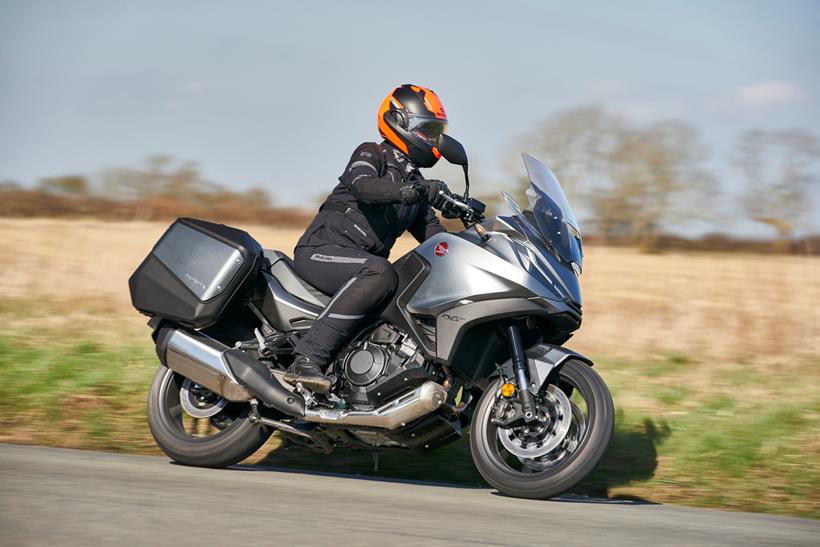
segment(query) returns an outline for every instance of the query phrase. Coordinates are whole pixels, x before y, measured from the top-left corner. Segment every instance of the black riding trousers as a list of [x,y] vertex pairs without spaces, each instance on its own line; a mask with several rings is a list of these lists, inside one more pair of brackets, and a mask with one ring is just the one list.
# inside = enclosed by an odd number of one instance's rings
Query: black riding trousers
[[296,352],[314,360],[325,367],[339,350],[357,331],[368,314],[391,298],[397,288],[398,278],[393,266],[384,258],[351,247],[329,244],[316,247],[298,247],[294,262],[296,273],[303,279],[324,293],[335,295],[295,348]]

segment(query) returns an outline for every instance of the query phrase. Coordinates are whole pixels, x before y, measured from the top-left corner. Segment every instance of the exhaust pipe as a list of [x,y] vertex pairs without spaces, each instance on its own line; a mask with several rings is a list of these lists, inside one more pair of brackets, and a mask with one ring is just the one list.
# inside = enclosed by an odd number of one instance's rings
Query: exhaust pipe
[[299,395],[285,388],[270,372],[264,364],[237,349],[229,347],[201,333],[170,327],[161,327],[156,334],[156,349],[161,362],[169,368],[230,401],[237,402],[247,402],[254,398],[290,416],[298,417],[309,422],[348,426],[370,427],[393,430],[434,411],[443,405],[447,397],[447,390],[438,383],[430,381],[386,404],[371,411],[366,411],[320,408],[306,409],[304,399]]
[[421,385],[417,389],[402,396],[389,403],[371,411],[342,410],[334,409],[306,409],[303,419],[310,422],[350,426],[361,426],[381,428],[392,430],[404,425],[437,409],[446,401],[447,391],[438,383],[428,381]]
[[301,396],[291,392],[281,385],[270,373],[268,368],[262,363],[237,349],[229,347],[201,333],[169,327],[161,327],[156,334],[156,349],[161,362],[169,368],[230,401],[237,402],[246,402],[256,397],[266,404],[288,415],[301,417],[304,413],[304,401]]

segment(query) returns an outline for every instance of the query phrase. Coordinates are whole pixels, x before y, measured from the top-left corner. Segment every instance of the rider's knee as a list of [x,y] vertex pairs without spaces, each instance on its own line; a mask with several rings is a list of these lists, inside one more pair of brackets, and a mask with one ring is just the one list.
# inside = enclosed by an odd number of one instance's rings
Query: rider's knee
[[390,262],[383,258],[379,257],[377,258],[369,259],[366,264],[367,273],[378,278],[380,286],[384,288],[386,292],[393,293],[396,289],[398,285],[398,276],[394,268]]

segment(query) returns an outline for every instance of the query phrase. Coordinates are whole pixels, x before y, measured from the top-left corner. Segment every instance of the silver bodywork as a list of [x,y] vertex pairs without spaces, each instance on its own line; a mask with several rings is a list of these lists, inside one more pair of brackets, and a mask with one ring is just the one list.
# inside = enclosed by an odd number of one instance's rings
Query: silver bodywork
[[310,325],[307,321],[315,320],[321,312],[322,308],[315,306],[298,298],[286,290],[276,277],[266,272],[262,272],[269,292],[275,303],[270,310],[266,310],[268,317],[275,327],[284,331],[304,329]]
[[[496,295],[503,298],[503,294],[523,287],[534,294],[548,298],[557,299],[554,295],[558,287],[548,287],[530,274],[530,269],[538,267],[534,261],[526,256],[526,248],[501,233],[492,233],[489,241],[480,243],[455,234],[443,233],[421,244],[415,251],[431,265],[430,273],[409,301],[408,312],[422,314],[441,305],[462,300],[474,300],[483,296]],[[447,244],[448,251],[440,257],[435,253],[436,246],[442,242]]]

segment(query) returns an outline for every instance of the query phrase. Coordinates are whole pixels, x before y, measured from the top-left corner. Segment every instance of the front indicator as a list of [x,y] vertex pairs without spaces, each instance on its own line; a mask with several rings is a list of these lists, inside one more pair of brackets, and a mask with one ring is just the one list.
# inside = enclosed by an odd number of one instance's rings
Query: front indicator
[[515,396],[515,388],[514,384],[508,382],[501,385],[501,393],[503,397],[508,398]]

